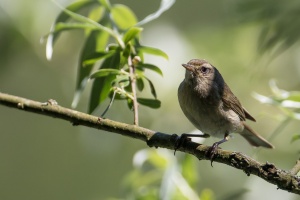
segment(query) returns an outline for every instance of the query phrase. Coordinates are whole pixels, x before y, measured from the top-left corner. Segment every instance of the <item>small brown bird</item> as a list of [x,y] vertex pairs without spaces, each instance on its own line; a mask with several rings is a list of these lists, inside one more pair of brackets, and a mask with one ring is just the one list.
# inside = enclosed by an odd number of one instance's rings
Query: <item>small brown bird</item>
[[[217,69],[205,60],[193,59],[186,64],[181,65],[186,69],[185,78],[181,83],[178,89],[178,98],[180,106],[184,114],[195,127],[204,133],[204,137],[210,135],[223,138],[221,141],[214,143],[209,152],[209,155],[212,161],[218,145],[228,140],[231,133],[239,133],[252,145],[256,147],[262,146],[268,148],[274,148],[272,144],[271,144],[246,124],[244,120],[248,119],[254,121],[256,120],[249,114],[247,110],[243,108],[240,102],[230,89]],[[179,140],[183,139],[182,137],[194,137],[185,133]],[[174,149],[178,148],[183,142],[179,141]]]

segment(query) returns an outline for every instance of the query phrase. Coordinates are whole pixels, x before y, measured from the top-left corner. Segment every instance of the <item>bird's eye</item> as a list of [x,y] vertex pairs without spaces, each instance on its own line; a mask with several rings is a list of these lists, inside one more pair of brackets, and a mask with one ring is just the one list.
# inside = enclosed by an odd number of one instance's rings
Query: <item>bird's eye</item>
[[204,66],[203,65],[200,69],[200,71],[202,74],[206,74],[209,73],[210,69]]

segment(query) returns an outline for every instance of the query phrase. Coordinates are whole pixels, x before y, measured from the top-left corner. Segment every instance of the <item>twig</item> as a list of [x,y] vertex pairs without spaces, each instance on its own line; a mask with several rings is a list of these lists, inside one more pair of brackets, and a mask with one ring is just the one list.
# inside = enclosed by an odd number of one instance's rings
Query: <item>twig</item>
[[105,110],[101,115],[101,118],[103,118],[106,113],[110,108],[112,105],[115,98],[116,92],[118,91],[114,90],[112,97],[109,104]]
[[134,120],[134,124],[137,125],[139,124],[138,119],[138,106],[136,90],[136,83],[135,72],[135,68],[132,62],[132,58],[130,55],[128,58],[128,63],[130,76],[131,82],[131,86],[133,97],[133,104]]
[[[178,137],[175,133],[172,135],[158,132],[134,125],[127,124],[86,114],[78,111],[62,107],[54,103],[43,103],[7,94],[0,93],[0,104],[26,111],[40,114],[66,120],[72,122],[73,125],[80,125],[112,132],[144,141],[151,147],[159,147],[173,150]],[[248,176],[251,174],[255,175],[275,185],[280,189],[288,191],[300,195],[300,177],[294,174],[299,170],[299,160],[291,172],[283,170],[270,163],[262,164],[251,158],[241,153],[218,149],[215,158],[214,162],[219,162],[244,171]],[[210,158],[206,157],[209,146],[203,145],[188,140],[178,151],[189,153],[201,160],[210,160]]]
[[291,174],[296,175],[297,175],[297,174],[300,170],[300,159],[296,161],[296,165],[294,166],[290,172]]

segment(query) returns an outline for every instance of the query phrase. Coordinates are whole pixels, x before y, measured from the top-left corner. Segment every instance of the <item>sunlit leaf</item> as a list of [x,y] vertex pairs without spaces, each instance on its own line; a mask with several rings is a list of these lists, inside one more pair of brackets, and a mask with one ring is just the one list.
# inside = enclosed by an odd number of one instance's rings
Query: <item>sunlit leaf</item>
[[160,56],[168,60],[168,55],[166,53],[159,49],[151,47],[143,46],[142,46],[138,48],[138,52],[139,50],[140,52],[153,55]]
[[123,37],[123,40],[125,44],[126,44],[138,35],[143,29],[144,28],[136,27],[132,27],[127,31],[126,32]]
[[90,12],[88,16],[88,18],[89,18],[94,21],[99,22],[101,20],[105,13],[105,8],[103,6],[100,6],[93,8]]
[[281,89],[279,88],[278,87],[274,79],[273,79],[269,81],[269,84],[270,88],[274,95],[275,95],[280,98],[287,98],[289,96],[289,92]]
[[278,105],[278,102],[277,102],[273,99],[269,97],[262,95],[261,95],[257,93],[253,93],[252,96],[256,99],[262,103],[266,104],[277,105]]
[[119,28],[124,30],[129,28],[133,26],[137,23],[137,20],[135,15],[131,10],[130,8],[124,5],[120,4],[116,4],[111,7],[111,14],[112,18],[116,24]]
[[153,71],[157,73],[162,76],[163,76],[163,73],[160,68],[154,65],[150,64],[143,63],[139,63],[137,66],[137,68],[141,70],[144,69],[148,69]]
[[[62,11],[56,19],[52,26],[50,30],[50,33],[47,39],[46,46],[46,56],[48,60],[50,60],[52,56],[53,50],[53,46],[55,42],[59,35],[59,31],[58,33],[52,33],[54,30],[57,23],[64,22],[68,21],[70,18],[70,16],[64,12]],[[98,2],[94,1],[79,1],[74,3],[73,3],[66,7],[67,10],[74,12],[76,12],[82,9],[93,5],[98,4]]]
[[300,140],[300,134],[296,135],[293,135],[292,140],[291,138],[291,143],[297,141],[295,140]]
[[293,92],[290,92],[288,97],[287,100],[295,101],[296,102],[300,102],[300,92],[296,91],[291,91]]
[[67,9],[68,8],[63,8],[62,6],[57,3],[56,4],[57,6],[63,10],[63,12],[70,16],[73,20],[75,20],[79,22],[90,24],[96,27],[94,28],[100,31],[104,31],[108,33],[117,40],[120,44],[120,45],[124,46],[123,42],[117,33],[110,28],[102,25],[95,21],[89,18],[82,15],[76,13],[72,11]]
[[161,106],[161,102],[159,100],[155,99],[141,98],[137,98],[138,103],[140,103],[142,105],[149,106],[147,107],[155,108],[155,109],[160,107]]
[[169,9],[170,9],[170,8],[175,2],[175,0],[161,0],[160,6],[158,10],[155,12],[147,16],[136,25],[140,26],[143,25],[157,18],[164,12]]

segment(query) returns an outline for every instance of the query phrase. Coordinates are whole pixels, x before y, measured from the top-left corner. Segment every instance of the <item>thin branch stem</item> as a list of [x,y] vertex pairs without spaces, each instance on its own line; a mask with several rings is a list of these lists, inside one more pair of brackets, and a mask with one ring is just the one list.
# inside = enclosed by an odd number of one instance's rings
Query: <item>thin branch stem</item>
[[128,63],[130,76],[131,82],[131,86],[133,97],[133,104],[134,120],[134,124],[137,125],[139,124],[138,119],[138,106],[136,90],[136,83],[135,72],[135,68],[132,62],[132,58],[129,54],[128,61]]
[[291,174],[296,175],[297,175],[300,170],[300,159],[296,161],[296,165],[294,166],[290,172]]
[[[35,101],[3,93],[0,92],[0,104],[6,106],[19,109],[25,111],[53,117],[69,121],[75,126],[80,125],[116,133],[141,140],[147,143],[149,147],[164,148],[174,150],[175,144],[178,138],[176,134],[172,135],[158,132],[134,125],[127,124],[86,114],[81,112],[63,107],[58,105],[55,100],[49,100],[45,103]],[[257,176],[272,184],[276,185],[280,189],[300,195],[300,177],[295,175],[298,170],[299,172],[299,160],[290,172],[285,170],[280,169],[273,164],[267,162],[263,164],[241,153],[218,149],[215,155],[214,162],[222,163],[234,168],[244,171],[248,176],[252,174]],[[211,160],[207,156],[207,152],[210,147],[205,145],[199,144],[188,140],[183,146],[177,150],[180,151],[191,154],[198,158],[200,160]]]

